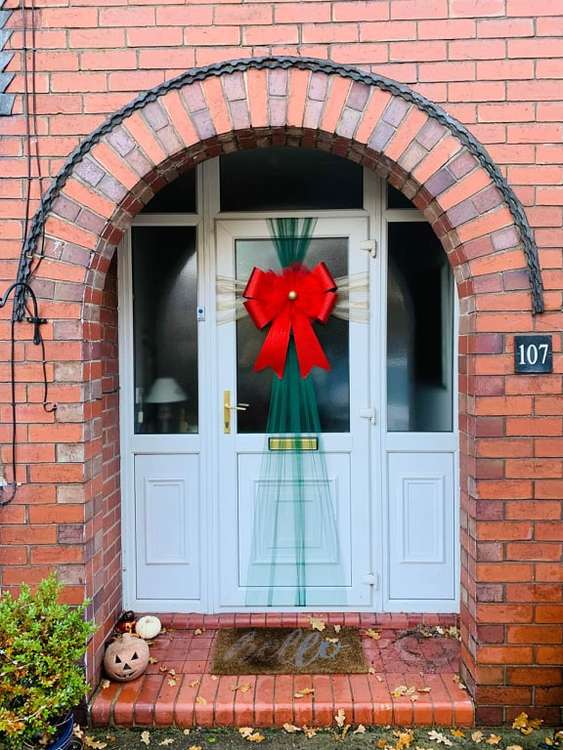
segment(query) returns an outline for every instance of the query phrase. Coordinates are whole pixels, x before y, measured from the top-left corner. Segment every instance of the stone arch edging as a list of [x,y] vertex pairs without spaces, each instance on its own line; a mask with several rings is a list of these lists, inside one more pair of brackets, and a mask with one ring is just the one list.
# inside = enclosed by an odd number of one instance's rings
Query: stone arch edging
[[[351,104],[348,100],[351,86],[332,95],[338,108],[331,135],[366,147],[372,157],[388,164],[397,165],[421,130],[426,118],[436,123],[476,160],[489,179],[474,192],[493,187],[502,197],[496,203],[484,200],[482,212],[504,205],[512,218],[512,225],[516,228],[525,258],[534,314],[544,312],[543,289],[537,249],[530,226],[520,201],[484,148],[464,125],[446,113],[443,109],[409,87],[378,74],[365,72],[352,67],[312,58],[280,57],[257,57],[223,62],[189,70],[173,79],[148,90],[111,116],[76,147],[43,197],[39,208],[34,216],[20,258],[17,281],[27,281],[30,277],[33,257],[50,215],[68,180],[89,152],[128,118],[170,92],[177,91],[195,83],[248,71],[297,70],[323,74],[366,86],[368,90],[363,103]],[[400,147],[387,150],[394,153],[394,160],[386,150],[410,112],[404,111],[382,123],[385,107],[376,115],[372,131],[359,141],[354,138],[367,114],[372,87],[392,95],[391,102],[398,98],[426,116],[416,123],[417,130]],[[417,205],[426,207],[442,193],[456,184],[450,172],[439,176],[449,158],[460,153],[452,152],[418,183],[414,179],[410,197]],[[447,218],[442,223],[441,234],[479,217],[479,207],[467,205],[474,194],[470,193],[448,210],[440,209]],[[25,314],[25,299],[23,290],[15,299],[14,318],[21,321]],[[443,131],[440,135],[427,141],[429,145],[422,158],[429,156],[442,139]],[[508,244],[497,246],[494,250],[504,250],[517,244],[509,239]],[[349,124],[343,124],[341,118],[348,104]],[[228,97],[222,92],[223,101],[218,103],[219,108],[228,104]],[[510,221],[494,228],[505,230],[510,226]],[[457,244],[451,243],[453,251],[464,243],[459,238]],[[402,173],[409,180],[409,169],[401,166]],[[317,119],[317,130],[322,131],[320,113]],[[281,127],[291,127],[288,116]],[[440,222],[440,214],[433,217],[435,225]],[[303,105],[303,116],[307,97],[306,90]],[[459,179],[473,169],[460,173]],[[487,254],[479,251],[474,258]],[[268,106],[268,91],[264,106]],[[376,136],[380,124],[384,126]],[[419,162],[414,161],[414,172]],[[470,236],[470,240],[482,235],[477,235]],[[116,200],[116,210],[121,203]],[[144,178],[138,175],[139,183]],[[429,185],[433,178],[436,184]]]

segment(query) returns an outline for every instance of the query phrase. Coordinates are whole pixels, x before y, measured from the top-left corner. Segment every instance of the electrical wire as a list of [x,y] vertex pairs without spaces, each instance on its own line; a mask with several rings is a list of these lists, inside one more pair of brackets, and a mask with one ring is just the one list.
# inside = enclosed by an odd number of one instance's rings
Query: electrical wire
[[[11,411],[11,458],[12,482],[0,487],[0,507],[7,505],[13,500],[18,487],[16,458],[17,438],[17,412],[16,389],[15,356],[15,346],[16,342],[15,327],[16,323],[15,316],[12,314],[11,323],[10,348]],[[32,308],[32,315],[26,320],[34,326],[33,344],[41,346],[43,354],[43,399],[42,406],[46,412],[51,413],[55,411],[58,406],[48,401],[48,384],[44,352],[44,341],[39,327],[47,321],[38,315],[38,305],[36,296],[32,288],[25,282],[15,281],[6,291],[0,299],[0,310],[6,305],[13,290],[22,287],[31,300]],[[11,488],[6,496],[6,487]]]
[[[22,18],[22,35],[23,111],[25,122],[27,178],[25,196],[25,209],[23,233],[23,247],[25,247],[29,231],[34,152],[40,193],[43,194],[43,179],[38,140],[36,81],[36,46],[35,7],[34,0],[31,0],[31,50],[28,46],[28,38],[27,9],[24,0],[20,0],[20,7]],[[12,481],[8,482],[0,476],[4,480],[0,485],[0,507],[7,505],[14,499],[18,487],[17,476],[17,404],[16,381],[16,323],[15,304],[11,315],[10,337],[11,458]],[[25,307],[28,314],[26,320],[34,326],[33,344],[41,347],[41,360],[43,384],[43,392],[42,407],[48,414],[56,411],[57,405],[48,400],[48,385],[45,344],[39,327],[48,321],[39,317],[37,298],[29,283],[17,280],[6,291],[0,299],[0,309],[6,305],[12,291],[19,289],[23,290]],[[39,259],[30,270],[29,279],[37,270],[45,254],[45,232],[43,228],[39,250],[36,254]],[[31,51],[31,72],[28,64],[28,55]],[[31,311],[29,306],[31,300]]]

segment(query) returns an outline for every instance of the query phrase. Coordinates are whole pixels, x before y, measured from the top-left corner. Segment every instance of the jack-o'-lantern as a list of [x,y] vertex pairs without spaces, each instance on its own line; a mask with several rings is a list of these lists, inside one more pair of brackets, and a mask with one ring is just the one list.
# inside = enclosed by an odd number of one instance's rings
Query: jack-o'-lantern
[[146,642],[140,638],[125,633],[110,644],[105,652],[104,661],[104,665],[106,672],[110,678],[119,681],[129,681],[138,677],[143,674],[148,664],[149,658],[149,648]]

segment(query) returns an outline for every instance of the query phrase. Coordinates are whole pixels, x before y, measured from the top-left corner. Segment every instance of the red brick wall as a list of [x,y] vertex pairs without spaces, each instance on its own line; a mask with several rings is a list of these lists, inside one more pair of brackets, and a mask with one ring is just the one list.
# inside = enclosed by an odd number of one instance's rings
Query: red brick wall
[[[552,0],[374,0],[367,2],[162,2],[158,4],[48,0],[36,3],[37,132],[42,174],[54,175],[79,140],[138,93],[195,65],[262,54],[308,55],[356,65],[410,84],[464,123],[486,147],[525,206],[539,246],[548,312],[533,320],[521,248],[488,220],[463,258],[452,253],[461,296],[460,399],[462,442],[462,565],[465,676],[479,704],[478,719],[498,721],[530,706],[550,720],[556,720],[561,657],[561,503],[563,479],[561,316],[563,213],[563,10]],[[26,327],[19,325],[18,368],[20,489],[15,504],[0,511],[0,557],[2,587],[40,579],[53,565],[69,585],[68,598],[76,600],[86,592],[94,598],[101,639],[120,604],[119,505],[114,276],[107,274],[110,246],[95,254],[96,239],[119,198],[111,190],[130,190],[141,177],[109,149],[95,157],[118,179],[99,190],[90,174],[76,174],[68,189],[69,203],[60,205],[47,233],[62,240],[49,240],[36,287],[42,299],[40,312],[52,321],[44,328],[52,399],[60,403],[56,416],[43,413],[40,404],[40,367]],[[15,278],[23,231],[26,163],[21,96],[17,97],[13,117],[0,119],[0,221],[0,292]],[[512,333],[534,331],[554,332],[556,374],[543,377],[512,376]],[[8,366],[0,363],[0,437],[3,461],[9,461]],[[440,212],[456,207],[486,184],[477,173],[471,191],[472,174],[437,200]],[[414,115],[392,144],[396,160],[421,125]],[[16,9],[7,24],[15,31],[8,45],[17,51],[22,47],[21,15]],[[164,159],[170,142],[160,130],[143,146],[151,159],[158,144]],[[18,94],[23,90],[20,53],[8,65],[17,74],[9,90]],[[467,234],[467,203],[458,213],[459,235]],[[0,338],[7,340],[9,310],[0,313]],[[435,196],[419,195],[420,205],[432,213]],[[158,112],[139,121],[157,130]],[[39,186],[34,180],[32,209],[36,209]],[[7,358],[7,344],[0,343],[0,360]],[[253,124],[265,116],[255,109]],[[141,206],[129,201],[129,214]]]

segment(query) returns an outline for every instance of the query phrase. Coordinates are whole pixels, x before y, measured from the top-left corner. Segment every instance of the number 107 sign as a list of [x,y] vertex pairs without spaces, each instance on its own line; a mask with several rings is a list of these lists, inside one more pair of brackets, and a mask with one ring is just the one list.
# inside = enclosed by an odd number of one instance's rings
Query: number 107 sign
[[552,372],[553,365],[552,348],[552,337],[548,335],[524,335],[520,336],[515,336],[514,343],[515,372],[528,374],[533,373],[548,373]]

